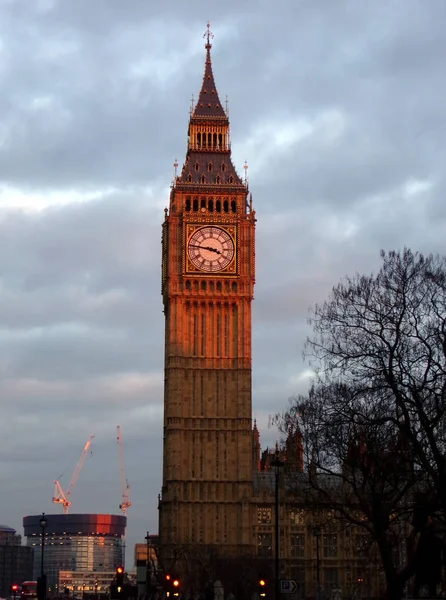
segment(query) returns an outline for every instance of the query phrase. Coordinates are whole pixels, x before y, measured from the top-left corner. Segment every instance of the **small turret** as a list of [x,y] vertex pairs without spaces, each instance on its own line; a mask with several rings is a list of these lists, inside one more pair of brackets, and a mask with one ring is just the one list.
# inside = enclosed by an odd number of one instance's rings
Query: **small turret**
[[252,432],[252,462],[254,471],[259,471],[260,469],[261,448],[260,443],[260,435],[259,431],[257,427],[256,419],[254,419],[254,424]]

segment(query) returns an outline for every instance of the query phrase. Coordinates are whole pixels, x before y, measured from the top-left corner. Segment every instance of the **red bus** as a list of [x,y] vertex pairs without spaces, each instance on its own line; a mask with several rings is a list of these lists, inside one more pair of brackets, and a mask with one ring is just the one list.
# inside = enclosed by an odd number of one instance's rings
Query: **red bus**
[[37,599],[37,581],[26,581],[22,583],[22,585],[21,596],[22,600],[30,600]]

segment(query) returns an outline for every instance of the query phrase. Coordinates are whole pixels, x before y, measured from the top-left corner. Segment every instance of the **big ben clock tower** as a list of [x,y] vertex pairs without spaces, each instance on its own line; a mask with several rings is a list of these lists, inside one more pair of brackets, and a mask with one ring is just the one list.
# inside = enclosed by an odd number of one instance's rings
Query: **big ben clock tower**
[[232,164],[228,115],[221,104],[215,84],[211,61],[211,34],[208,24],[204,78],[198,100],[192,108],[188,131],[188,146],[186,160],[179,176],[175,175],[162,232],[162,293],[165,317],[165,362],[163,483],[159,509],[160,550],[165,557],[182,545],[214,546],[227,555],[235,555],[252,546],[252,529],[250,525],[250,500],[252,494],[251,373],[251,312],[255,274],[255,217],[246,181],[242,181]]

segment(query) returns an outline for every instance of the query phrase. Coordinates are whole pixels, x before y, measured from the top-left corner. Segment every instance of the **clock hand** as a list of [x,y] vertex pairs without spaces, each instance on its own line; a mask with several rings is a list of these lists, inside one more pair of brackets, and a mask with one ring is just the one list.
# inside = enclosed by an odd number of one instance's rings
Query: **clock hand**
[[203,246],[199,245],[189,244],[190,247],[198,248],[206,250],[219,254],[221,254],[221,253],[218,249],[207,246]]

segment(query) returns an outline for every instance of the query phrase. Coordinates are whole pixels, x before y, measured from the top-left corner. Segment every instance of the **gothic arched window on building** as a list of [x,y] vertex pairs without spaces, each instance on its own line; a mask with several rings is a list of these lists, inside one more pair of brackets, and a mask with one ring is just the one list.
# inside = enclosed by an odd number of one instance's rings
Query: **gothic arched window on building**
[[193,200],[193,211],[196,212],[198,211],[198,199],[196,196]]
[[213,168],[212,163],[209,163],[208,166],[208,171],[211,172]]
[[202,184],[206,183],[206,177],[203,175],[202,174],[200,181]]
[[338,554],[338,538],[337,534],[324,534],[323,537],[323,554],[324,558],[337,558]]
[[272,556],[272,533],[258,533],[258,556],[267,558]]
[[305,536],[302,532],[297,534],[292,534],[290,539],[291,543],[291,558],[305,558]]
[[236,201],[233,199],[231,202],[231,212],[236,213]]
[[185,204],[185,209],[186,211],[190,211],[191,209],[191,198],[187,196]]
[[209,198],[208,204],[208,208],[209,212],[213,212],[214,208],[214,202],[212,198],[210,200]]

